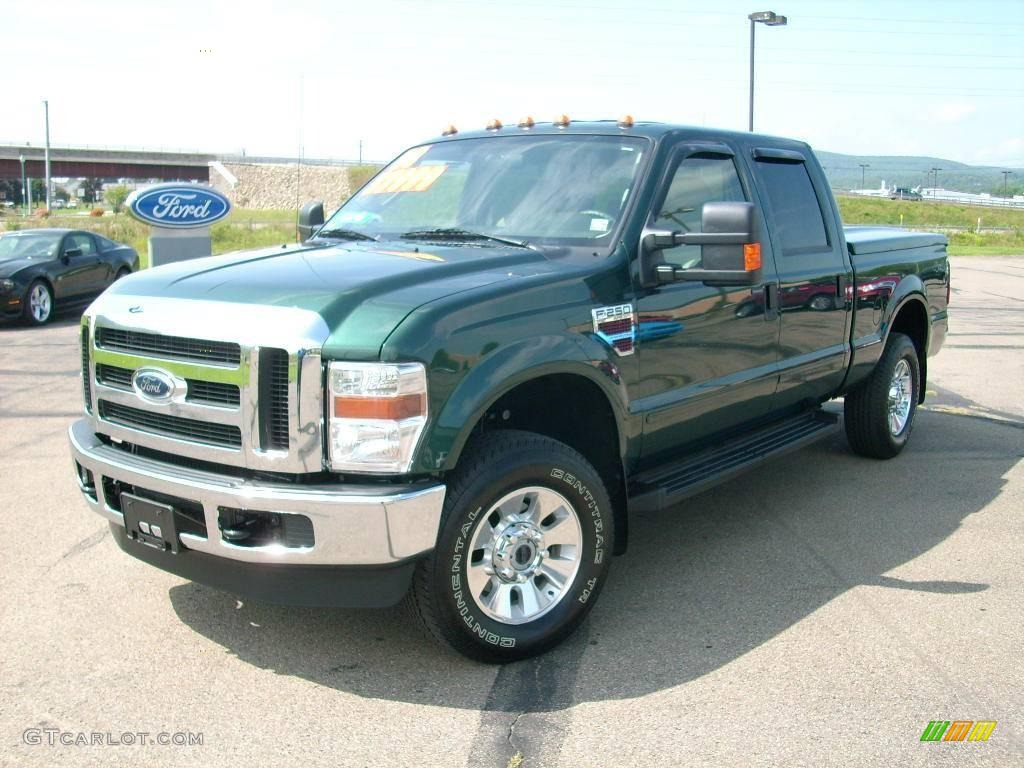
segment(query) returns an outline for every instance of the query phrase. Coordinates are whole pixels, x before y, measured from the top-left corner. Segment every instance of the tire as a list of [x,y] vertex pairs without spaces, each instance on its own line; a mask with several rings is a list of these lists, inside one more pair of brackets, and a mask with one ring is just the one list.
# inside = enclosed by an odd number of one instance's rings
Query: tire
[[594,604],[608,574],[613,547],[614,525],[610,499],[600,476],[578,452],[555,440],[528,432],[508,430],[488,434],[466,447],[462,461],[449,482],[436,550],[417,566],[409,601],[427,631],[439,641],[476,660],[499,664],[539,654],[561,642],[577,628]]
[[27,292],[23,310],[23,318],[27,324],[38,326],[45,325],[51,318],[53,314],[53,292],[45,281],[37,279],[31,283]]
[[845,397],[844,410],[844,425],[849,444],[856,453],[870,458],[889,459],[900,453],[909,439],[913,426],[920,390],[920,368],[916,349],[910,338],[904,334],[894,333],[889,336],[884,352],[870,377]]

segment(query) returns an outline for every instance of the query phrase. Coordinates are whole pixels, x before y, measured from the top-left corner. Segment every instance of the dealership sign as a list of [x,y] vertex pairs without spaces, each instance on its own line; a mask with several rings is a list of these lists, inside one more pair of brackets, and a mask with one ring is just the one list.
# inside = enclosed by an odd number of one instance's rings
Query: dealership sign
[[132,192],[126,202],[129,212],[139,220],[157,227],[175,229],[205,227],[227,216],[231,208],[230,200],[209,186],[190,184],[161,184]]

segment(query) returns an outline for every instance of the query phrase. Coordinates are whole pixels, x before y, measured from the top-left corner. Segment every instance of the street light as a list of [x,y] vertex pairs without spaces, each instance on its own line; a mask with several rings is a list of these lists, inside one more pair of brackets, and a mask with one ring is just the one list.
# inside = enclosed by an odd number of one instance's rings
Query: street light
[[934,190],[938,190],[938,172],[944,169],[940,167],[932,167],[931,170],[934,174],[933,196],[934,198]]
[[862,163],[858,165],[862,168],[862,183],[861,190],[865,189],[865,169],[871,165]]
[[757,23],[762,23],[768,26],[783,26],[787,24],[787,16],[778,15],[772,11],[749,13],[750,27],[750,56],[749,79],[749,99],[748,130],[753,133],[754,95],[754,72],[755,50],[755,27]]
[[24,215],[28,216],[27,193],[27,188],[25,166],[25,158],[23,154],[19,154],[19,160],[21,167],[22,191],[22,206]]
[[1007,190],[1007,183],[1008,175],[1012,175],[1013,171],[1004,170],[1000,172],[1004,175],[1004,192],[1003,197],[1006,198],[1008,197]]
[[51,209],[51,174],[50,151],[49,118],[48,100],[44,100],[45,122],[45,171],[46,193],[46,208],[48,214]]

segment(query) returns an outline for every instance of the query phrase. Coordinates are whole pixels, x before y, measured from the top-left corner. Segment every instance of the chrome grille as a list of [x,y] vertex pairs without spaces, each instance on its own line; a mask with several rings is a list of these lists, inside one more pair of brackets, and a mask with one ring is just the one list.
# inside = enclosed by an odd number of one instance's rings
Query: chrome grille
[[236,343],[215,341],[100,327],[96,334],[96,345],[106,349],[139,355],[199,362],[217,363],[237,366],[241,359],[241,346]]
[[[236,385],[213,382],[190,378],[186,380],[188,387],[186,402],[236,408],[240,405],[240,389]],[[100,363],[96,367],[96,380],[102,384],[127,391],[132,390],[132,378],[135,370]]]
[[[91,332],[90,354],[92,415],[96,431],[120,443],[177,457],[183,462],[198,461],[244,469],[291,473],[320,472],[323,468],[323,369],[319,351],[330,332],[318,313],[289,307],[262,306],[201,300],[110,294],[93,304],[86,316]],[[167,374],[173,385],[169,398],[148,397],[135,391],[132,377],[143,367]]]
[[220,447],[237,449],[241,447],[241,430],[234,426],[151,412],[100,399],[99,404],[99,416],[108,421],[155,434],[178,438]]

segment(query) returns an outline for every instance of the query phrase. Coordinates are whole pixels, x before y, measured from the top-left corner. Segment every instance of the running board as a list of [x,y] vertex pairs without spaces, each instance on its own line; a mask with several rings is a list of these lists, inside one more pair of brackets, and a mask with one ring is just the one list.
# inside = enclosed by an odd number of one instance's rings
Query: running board
[[733,439],[718,447],[689,456],[681,460],[640,474],[631,483],[628,503],[630,512],[644,512],[665,509],[677,503],[771,458],[799,449],[832,433],[838,428],[838,415],[817,410],[803,413]]

